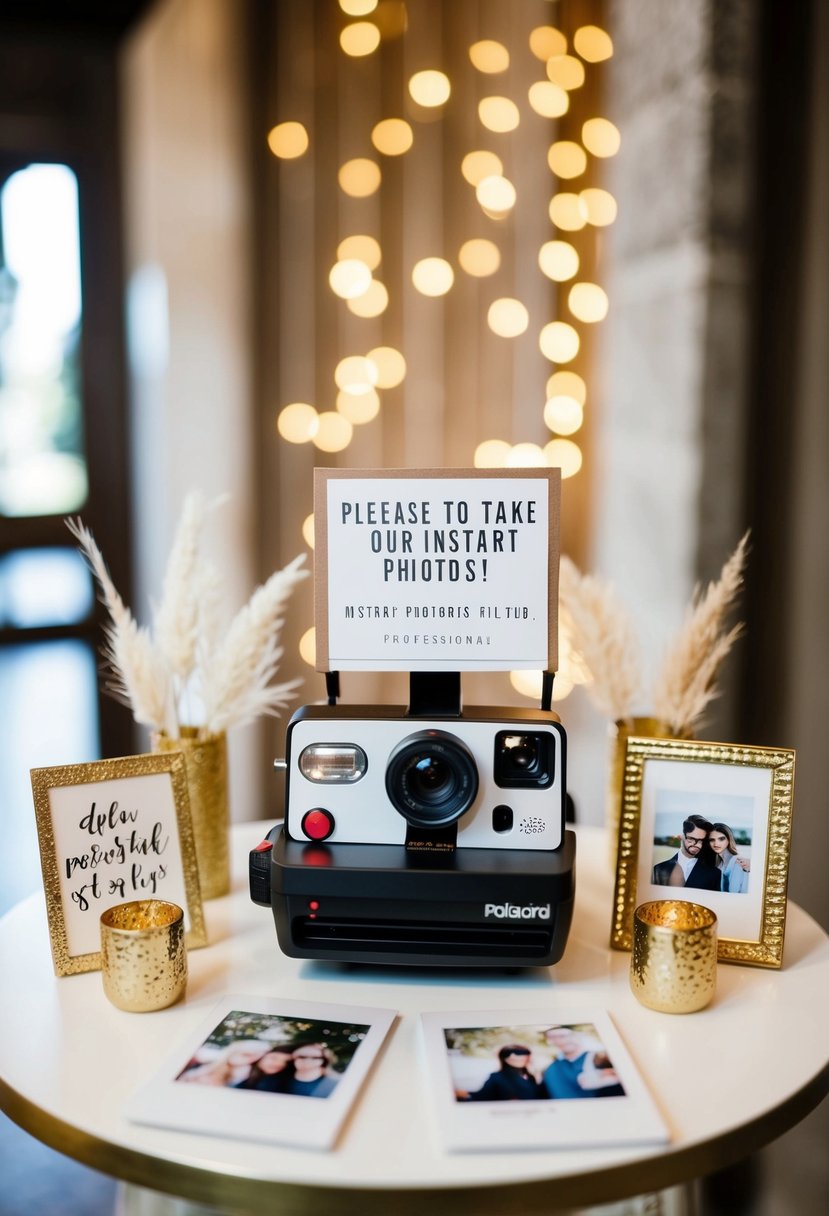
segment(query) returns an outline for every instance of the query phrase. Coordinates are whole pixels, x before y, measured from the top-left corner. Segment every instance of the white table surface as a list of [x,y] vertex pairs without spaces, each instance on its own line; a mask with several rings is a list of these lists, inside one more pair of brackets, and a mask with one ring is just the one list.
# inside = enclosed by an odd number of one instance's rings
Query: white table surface
[[[579,827],[576,908],[567,950],[558,966],[516,973],[336,965],[290,960],[278,950],[272,915],[248,900],[247,853],[271,825],[246,823],[233,828],[234,882],[232,895],[205,904],[210,946],[190,953],[190,978],[185,1002],[152,1015],[119,1012],[104,999],[99,972],[59,978],[53,974],[44,899],[40,892],[19,904],[0,921],[0,1104],[13,1119],[51,1146],[112,1175],[151,1188],[245,1211],[368,1213],[375,1211],[448,1213],[539,1212],[598,1203],[679,1183],[737,1160],[790,1128],[829,1092],[829,938],[799,907],[789,905],[783,970],[777,972],[720,963],[715,1001],[701,1013],[676,1017],[640,1007],[628,988],[629,955],[608,949],[613,884],[604,832]],[[441,1149],[415,1061],[418,1011],[525,1009],[546,1020],[573,1006],[608,1010],[664,1114],[673,1139],[664,1147],[511,1152],[452,1156]],[[402,1015],[333,1152],[325,1154],[132,1125],[122,1117],[123,1102],[204,1019],[224,996],[231,992],[393,1008]]]

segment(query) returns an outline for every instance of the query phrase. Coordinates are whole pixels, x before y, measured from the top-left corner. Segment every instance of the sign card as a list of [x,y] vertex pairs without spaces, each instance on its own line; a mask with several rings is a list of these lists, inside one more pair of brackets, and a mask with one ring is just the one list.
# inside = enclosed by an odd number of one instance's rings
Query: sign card
[[31,775],[54,966],[58,976],[100,969],[100,916],[106,909],[122,903],[156,897],[179,905],[184,909],[185,940],[188,947],[206,945],[206,940],[183,754],[174,752],[31,770]]
[[315,608],[318,670],[490,671],[520,669],[555,670],[557,663],[557,626],[560,484],[559,469],[493,470],[315,470]]

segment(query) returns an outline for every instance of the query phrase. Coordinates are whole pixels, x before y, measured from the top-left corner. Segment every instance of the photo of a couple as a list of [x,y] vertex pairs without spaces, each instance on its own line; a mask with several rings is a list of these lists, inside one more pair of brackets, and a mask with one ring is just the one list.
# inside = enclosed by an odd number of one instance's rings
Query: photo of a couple
[[333,1091],[369,1027],[334,1023],[324,1023],[233,1011],[213,1032],[175,1079],[181,1083],[321,1098],[328,1097]]
[[651,881],[654,885],[713,891],[732,894],[746,894],[749,889],[751,865],[751,844],[750,823],[736,822],[732,814],[731,824],[719,819],[710,819],[701,814],[691,812],[677,823],[678,811],[657,810]]
[[554,1025],[537,1027],[492,1027],[468,1029],[445,1029],[444,1034],[448,1050],[456,1102],[493,1102],[523,1100],[577,1099],[624,1096],[625,1090],[593,1025]]

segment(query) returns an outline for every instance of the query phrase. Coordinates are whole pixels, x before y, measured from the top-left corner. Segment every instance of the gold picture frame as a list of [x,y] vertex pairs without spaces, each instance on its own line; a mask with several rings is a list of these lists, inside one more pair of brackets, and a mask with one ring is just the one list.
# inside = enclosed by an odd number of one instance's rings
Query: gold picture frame
[[56,975],[62,976],[100,969],[99,914],[115,904],[146,898],[163,898],[184,907],[185,943],[190,949],[207,944],[184,762],[182,753],[142,755],[30,770],[52,953]]
[[[718,960],[771,968],[782,966],[793,805],[795,754],[794,750],[664,738],[629,737],[626,748],[610,945],[618,950],[631,950],[633,913],[637,905],[650,899],[685,898],[713,909],[719,920]],[[728,861],[733,878],[723,880],[723,866],[704,840],[705,855],[695,864],[719,870],[717,890],[706,868],[698,870],[697,886],[673,886],[686,818],[696,812],[718,830],[709,833]],[[739,857],[749,862],[746,871]],[[725,828],[733,829],[729,841]],[[738,876],[735,863],[743,870]]]

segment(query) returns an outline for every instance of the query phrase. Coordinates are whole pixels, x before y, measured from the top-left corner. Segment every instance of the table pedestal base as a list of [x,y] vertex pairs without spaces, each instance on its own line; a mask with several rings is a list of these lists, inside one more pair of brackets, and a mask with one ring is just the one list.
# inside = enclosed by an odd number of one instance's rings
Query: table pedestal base
[[[522,1205],[520,1209],[521,1216],[567,1216],[696,1216],[698,1209],[695,1199],[695,1185],[690,1183],[653,1193],[594,1207],[563,1210],[553,1209],[547,1203],[543,1210],[532,1211]],[[163,1194],[121,1182],[118,1187],[114,1216],[250,1216],[249,1212],[214,1207]],[[293,1206],[289,1209],[272,1208],[272,1216],[332,1216],[343,1208],[341,1194],[333,1194],[330,1214],[317,1197],[309,1200],[307,1212]],[[423,1192],[424,1207],[429,1209],[431,1216],[444,1216],[435,1211],[427,1192]],[[482,1194],[482,1208],[486,1202]]]

